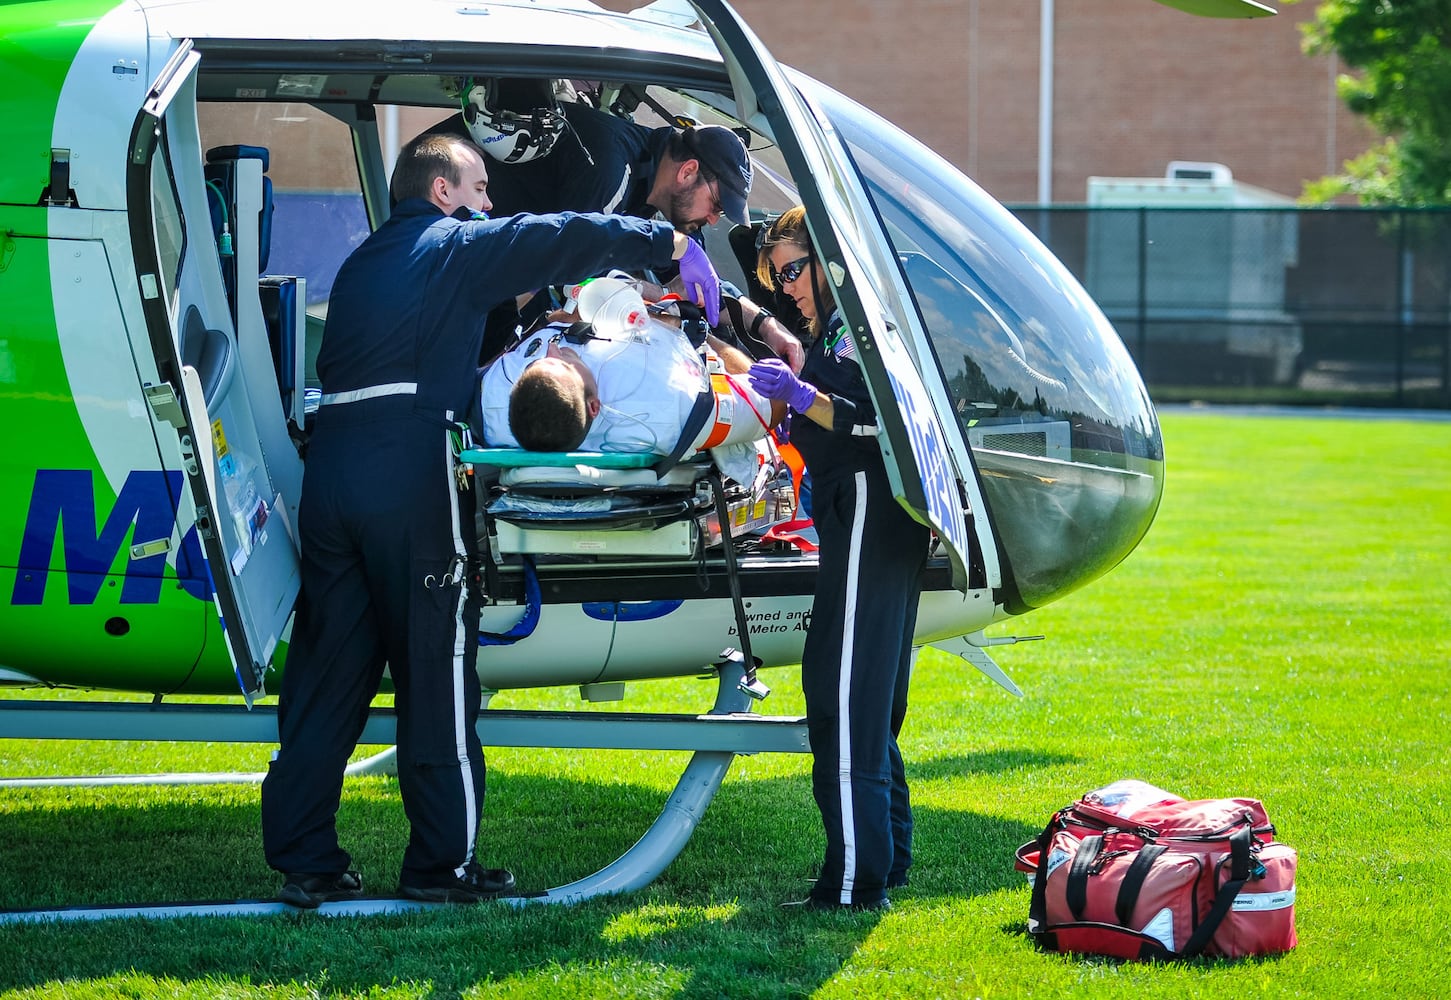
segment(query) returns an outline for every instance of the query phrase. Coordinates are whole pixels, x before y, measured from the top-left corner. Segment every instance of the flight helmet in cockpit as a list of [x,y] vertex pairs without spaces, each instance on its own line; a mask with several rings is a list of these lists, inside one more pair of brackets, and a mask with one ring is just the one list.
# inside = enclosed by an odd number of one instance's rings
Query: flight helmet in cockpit
[[465,83],[462,105],[464,121],[472,139],[494,159],[506,163],[521,163],[547,155],[566,126],[551,80],[509,79],[471,79]]

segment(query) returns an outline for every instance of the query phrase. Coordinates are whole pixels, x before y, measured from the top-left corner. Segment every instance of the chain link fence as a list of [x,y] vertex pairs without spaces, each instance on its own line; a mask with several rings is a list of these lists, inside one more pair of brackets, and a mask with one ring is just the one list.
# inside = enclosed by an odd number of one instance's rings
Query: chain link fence
[[1110,319],[1137,362],[1155,400],[1281,404],[1451,408],[1451,209],[1269,208],[1112,208],[1018,207],[1013,213],[1074,272]]

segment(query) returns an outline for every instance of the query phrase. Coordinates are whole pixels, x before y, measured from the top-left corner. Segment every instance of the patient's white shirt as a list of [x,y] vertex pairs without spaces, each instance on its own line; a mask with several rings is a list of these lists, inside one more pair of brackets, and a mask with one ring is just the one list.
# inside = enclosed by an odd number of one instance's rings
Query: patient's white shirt
[[[679,330],[654,320],[644,330],[615,339],[592,338],[581,344],[569,344],[596,376],[601,408],[580,448],[587,451],[671,454],[698,398],[711,385],[703,359]],[[494,447],[519,447],[508,422],[509,395],[515,381],[529,364],[546,356],[549,340],[567,328],[567,324],[546,326],[489,365],[480,379],[485,442]]]

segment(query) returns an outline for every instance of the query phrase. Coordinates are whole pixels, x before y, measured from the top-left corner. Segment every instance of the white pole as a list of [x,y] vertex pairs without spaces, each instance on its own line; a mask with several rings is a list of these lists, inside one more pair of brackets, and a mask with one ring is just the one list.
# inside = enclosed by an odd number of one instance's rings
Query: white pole
[[1054,0],[1041,0],[1040,21],[1039,137],[1038,148],[1038,203],[1043,206],[1052,202],[1052,173],[1053,161],[1052,138],[1053,129],[1054,31]]
[[399,136],[399,108],[395,105],[385,105],[382,134],[382,151],[385,170],[390,177],[400,149]]

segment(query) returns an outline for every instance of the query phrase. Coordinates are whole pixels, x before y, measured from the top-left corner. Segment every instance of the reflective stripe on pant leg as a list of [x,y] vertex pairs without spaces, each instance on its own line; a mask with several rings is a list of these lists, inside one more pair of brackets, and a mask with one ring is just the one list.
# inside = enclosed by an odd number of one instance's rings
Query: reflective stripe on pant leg
[[850,700],[854,662],[855,632],[860,582],[860,561],[867,502],[866,473],[858,471],[853,478],[855,493],[843,612],[838,697],[838,781],[844,853],[840,901],[844,906],[851,903],[856,871],[856,844],[852,779],[852,749]]
[[[463,617],[469,589],[467,550],[463,542],[459,512],[459,503],[454,475],[450,434],[446,431],[443,437],[445,487],[449,500],[450,523],[455,553],[463,562],[463,580],[454,610],[454,637],[452,657],[452,703],[455,744],[463,788],[466,840],[463,865],[472,861],[477,834],[478,805],[475,796],[475,784],[468,752],[467,729],[475,723],[469,708],[464,704],[466,687],[463,675],[465,667],[465,644],[468,632]],[[461,877],[465,872],[461,865],[454,873]]]

